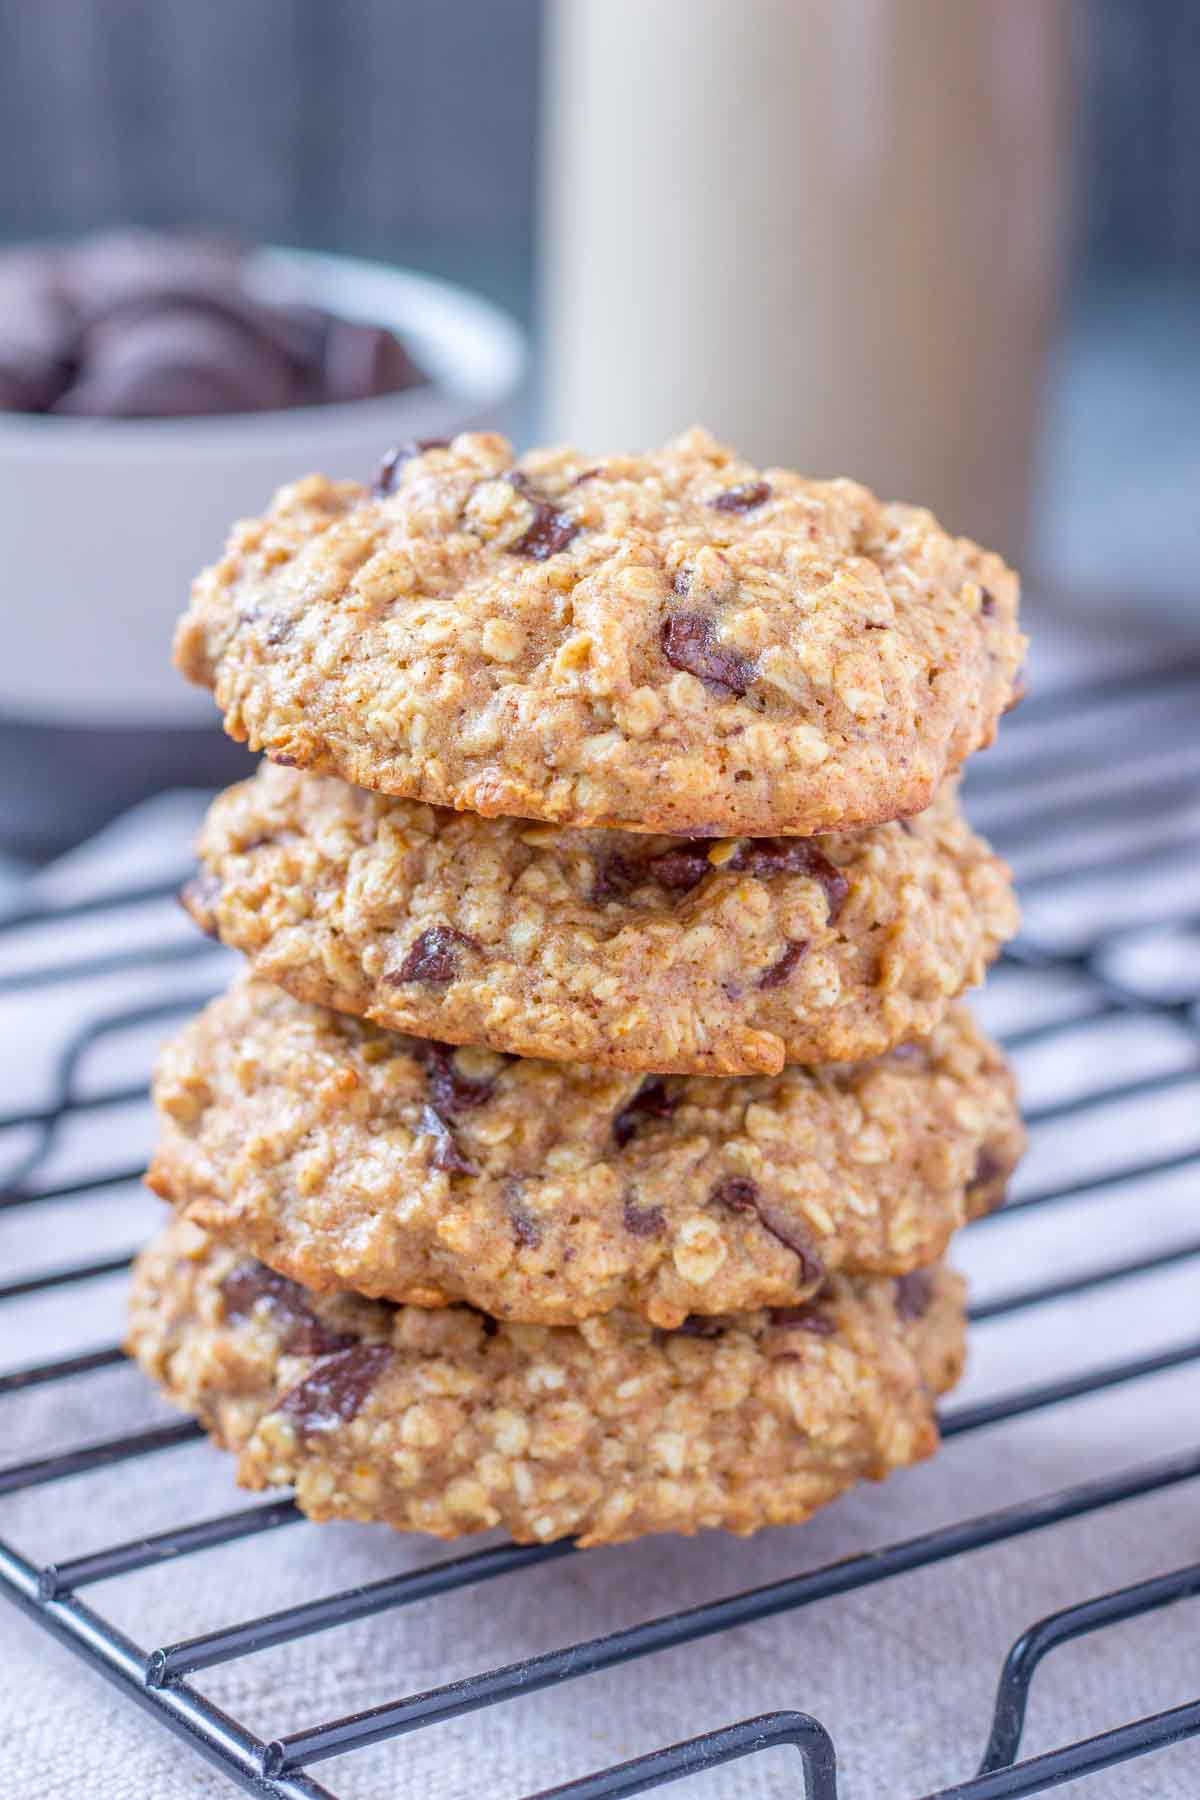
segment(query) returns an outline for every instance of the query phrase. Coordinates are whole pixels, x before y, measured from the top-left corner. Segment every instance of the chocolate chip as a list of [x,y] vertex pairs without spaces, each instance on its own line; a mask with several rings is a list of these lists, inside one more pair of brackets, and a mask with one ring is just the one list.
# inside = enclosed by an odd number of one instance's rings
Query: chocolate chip
[[412,1040],[413,1053],[425,1066],[430,1095],[434,1106],[450,1117],[485,1103],[493,1094],[495,1083],[493,1078],[467,1078],[462,1075],[455,1060],[456,1047],[426,1040]]
[[539,1223],[524,1205],[518,1199],[514,1198],[509,1201],[509,1214],[517,1240],[524,1247],[535,1249],[539,1247],[542,1241],[542,1233]]
[[319,1355],[340,1350],[355,1342],[352,1334],[338,1332],[326,1326],[314,1315],[310,1313],[303,1319],[297,1319],[286,1340],[284,1347],[289,1353]]
[[712,509],[728,513],[745,514],[762,505],[770,497],[771,489],[769,483],[761,481],[743,484],[729,489],[710,500],[709,504]]
[[282,752],[268,751],[269,760],[279,766],[294,768],[303,766],[299,758]]
[[430,1158],[431,1166],[448,1174],[475,1174],[474,1166],[462,1156],[450,1128],[433,1106],[425,1105],[422,1109],[417,1126],[418,1134],[428,1136],[433,1140],[433,1148]]
[[352,1336],[337,1332],[324,1325],[312,1311],[306,1292],[300,1285],[255,1261],[245,1261],[226,1274],[219,1286],[229,1319],[238,1320],[250,1317],[259,1301],[266,1301],[273,1317],[284,1327],[283,1348],[290,1353],[318,1355],[341,1349],[355,1342]]
[[638,886],[650,879],[672,892],[685,892],[697,885],[710,870],[706,851],[680,849],[664,852],[641,863],[619,853],[609,858],[596,869],[591,897],[595,903],[602,904],[615,899],[624,899]]
[[982,616],[989,617],[994,615],[996,608],[995,596],[985,586],[981,591],[980,611]]
[[988,1184],[1005,1172],[1000,1162],[986,1145],[979,1151],[970,1180],[968,1185],[973,1187]]
[[835,923],[848,894],[848,883],[841,871],[820,851],[812,840],[801,838],[754,839],[740,847],[731,860],[732,866],[756,876],[775,874],[800,874],[815,880],[822,886],[826,898],[828,923]]
[[712,1188],[710,1200],[737,1214],[754,1214],[765,1230],[800,1259],[800,1278],[807,1283],[818,1281],[824,1276],[824,1268],[800,1227],[762,1199],[757,1183],[750,1178],[733,1176],[725,1179]]
[[260,1299],[268,1299],[274,1308],[287,1313],[307,1306],[299,1285],[256,1261],[248,1260],[234,1267],[220,1282],[220,1290],[229,1318],[236,1320],[249,1317]]
[[933,1279],[928,1270],[915,1270],[896,1278],[894,1284],[895,1302],[898,1315],[902,1320],[909,1321],[922,1317],[927,1311],[932,1301],[934,1288]]
[[623,1220],[625,1228],[635,1237],[647,1238],[656,1237],[662,1234],[666,1226],[665,1215],[660,1207],[639,1207],[630,1197],[624,1201]]
[[637,865],[624,856],[615,853],[596,867],[591,897],[594,903],[602,904],[615,899],[624,899],[638,884],[642,878],[642,872]]
[[660,885],[674,892],[689,892],[710,872],[712,867],[704,850],[690,850],[680,849],[663,853],[649,860],[646,866],[647,870]]
[[277,646],[287,640],[295,629],[295,620],[283,614],[274,614],[271,619],[264,634],[265,641],[268,645]]
[[711,1199],[731,1211],[739,1213],[757,1213],[758,1187],[753,1180],[743,1177],[728,1177],[712,1190]]
[[348,1347],[320,1357],[300,1380],[283,1395],[278,1409],[297,1420],[302,1431],[307,1434],[327,1431],[352,1420],[360,1410],[377,1378],[393,1354],[387,1344],[357,1342]]
[[534,515],[531,524],[519,539],[507,546],[509,553],[527,557],[541,562],[565,549],[581,529],[579,522],[556,508],[550,501],[536,491],[523,471],[512,471],[507,478],[512,486],[531,503]]
[[380,326],[331,317],[324,341],[321,371],[325,401],[337,403],[349,403],[410,388],[422,379],[403,346],[393,333]]
[[388,497],[394,490],[396,478],[399,471],[407,462],[431,449],[449,447],[450,440],[446,438],[407,439],[392,447],[382,459],[371,492],[378,498]]
[[735,652],[724,648],[718,642],[712,620],[701,613],[676,611],[664,620],[661,631],[661,645],[664,654],[673,667],[695,675],[711,687],[739,696],[744,695],[756,678],[753,664]]
[[247,412],[362,398],[410,387],[425,379],[394,334],[378,326],[336,317],[315,306],[269,304],[249,288],[246,252],[231,243],[123,232],[39,252],[8,252],[0,255],[0,406],[92,417],[158,417]]
[[234,313],[189,301],[155,305],[153,310],[123,309],[88,334],[81,374],[54,405],[53,412],[88,417],[162,417],[195,416],[284,409],[293,401],[294,375],[286,359],[265,340],[246,330]]
[[677,1097],[668,1089],[662,1076],[651,1076],[646,1078],[628,1102],[614,1117],[612,1124],[613,1137],[619,1147],[624,1147],[647,1119],[670,1117],[678,1104]]
[[670,1336],[678,1335],[706,1339],[712,1339],[723,1335],[724,1327],[718,1319],[702,1315],[687,1315],[679,1327],[663,1334]]
[[436,984],[444,984],[454,979],[458,971],[458,952],[460,948],[481,949],[475,939],[451,927],[437,926],[428,928],[420,934],[409,949],[399,970],[387,973],[386,979],[392,986],[414,981],[425,981]]
[[797,940],[790,943],[778,960],[768,968],[760,978],[758,985],[761,990],[773,989],[785,983],[803,958],[809,948],[807,940]]
[[813,1303],[769,1309],[769,1321],[772,1326],[785,1329],[801,1329],[818,1336],[828,1336],[836,1334],[837,1326],[835,1320],[819,1306]]
[[201,871],[181,887],[177,899],[205,935],[214,939],[218,938],[215,910],[222,892],[222,884],[219,878],[209,871]]
[[824,1265],[814,1251],[801,1226],[782,1215],[773,1208],[761,1205],[758,1210],[760,1221],[765,1229],[786,1248],[796,1255],[800,1262],[800,1278],[806,1284],[821,1281],[825,1275]]
[[968,1186],[968,1192],[995,1186],[996,1190],[989,1203],[989,1210],[997,1210],[1003,1205],[1006,1198],[1006,1181],[1011,1172],[1011,1165],[1002,1161],[986,1146],[979,1151]]

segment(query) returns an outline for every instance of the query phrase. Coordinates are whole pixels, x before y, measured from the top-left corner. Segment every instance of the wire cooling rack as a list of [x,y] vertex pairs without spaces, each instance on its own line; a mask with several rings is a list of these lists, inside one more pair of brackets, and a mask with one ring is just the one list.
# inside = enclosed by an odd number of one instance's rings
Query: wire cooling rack
[[[1126,1122],[1099,1166],[1027,1187],[971,1233],[1003,1233],[1015,1219],[1109,1189],[1135,1199],[1146,1224],[1141,1251],[989,1296],[972,1309],[975,1326],[1100,1294],[1121,1295],[1135,1279],[1200,1258],[1200,1207],[1191,1202],[1192,1236],[1161,1241],[1152,1228],[1157,1178],[1200,1173],[1200,1100],[1182,1139],[1162,1146],[1139,1110],[1170,1095],[1200,1094],[1200,668],[1182,666],[1036,696],[1006,724],[1001,747],[971,773],[971,812],[1021,874],[1027,924],[993,979],[1001,1000],[1001,1040],[1027,1062],[1024,1099],[1035,1142],[1070,1119],[1097,1128],[1119,1113]],[[273,1647],[571,1557],[571,1545],[486,1547],[165,1645],[138,1645],[83,1597],[92,1585],[186,1559],[294,1524],[298,1513],[286,1497],[73,1555],[69,1544],[42,1563],[0,1537],[0,1593],[247,1793],[287,1800],[330,1796],[309,1771],[328,1758],[723,1633],[952,1561],[970,1581],[973,1553],[1119,1510],[1200,1476],[1198,1440],[1112,1473],[952,1522],[879,1548],[389,1701],[267,1741],[207,1699],[195,1677]],[[1129,1720],[1114,1692],[1115,1723],[1098,1734],[1023,1759],[1022,1736],[1031,1684],[1045,1657],[1058,1647],[1200,1595],[1200,1565],[1193,1564],[1079,1601],[1029,1624],[1002,1661],[980,1768],[923,1800],[990,1800],[1039,1793],[1200,1735],[1200,1700]],[[0,1142],[24,1145],[0,1195],[0,1213],[89,1199],[136,1179],[134,1165],[92,1166],[68,1181],[44,1177],[57,1139],[142,1096],[143,1078],[82,1092],[76,1077],[97,1041],[132,1026],[169,1028],[202,997],[187,993],[97,1017],[62,1042],[50,1104],[0,1116]],[[840,1782],[835,1744],[820,1719],[801,1711],[776,1711],[711,1727],[687,1740],[528,1796],[528,1800],[613,1800],[779,1747],[791,1752],[785,1792],[836,1800]],[[0,941],[29,936],[29,952],[0,982],[0,998],[46,995],[87,977],[140,969],[157,981],[205,949],[184,939],[53,956],[53,927],[135,914],[173,890],[170,880],[0,918]],[[1093,1334],[1065,1374],[943,1409],[942,1433],[952,1440],[1200,1363],[1200,1335],[1140,1354],[1122,1354],[1117,1307],[1106,1360],[1095,1361]],[[5,1497],[45,1486],[50,1519],[56,1483],[119,1467],[151,1483],[152,1462],[200,1435],[189,1420],[154,1426],[0,1468],[0,1531]],[[1166,1065],[1114,1073],[1102,1055],[1071,1089],[1037,1078],[1111,1021],[1162,1021],[1179,1052]],[[65,1308],[74,1290],[126,1266],[125,1250],[29,1272],[0,1269],[0,1305],[58,1289]],[[0,1445],[5,1404],[37,1387],[78,1382],[123,1360],[111,1343],[0,1374]],[[975,1357],[987,1359],[986,1331],[977,1329]]]

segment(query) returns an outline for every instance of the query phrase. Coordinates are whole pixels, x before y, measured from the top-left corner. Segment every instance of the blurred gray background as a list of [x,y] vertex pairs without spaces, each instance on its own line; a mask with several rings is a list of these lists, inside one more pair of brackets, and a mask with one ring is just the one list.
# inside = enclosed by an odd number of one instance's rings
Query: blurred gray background
[[[146,224],[220,223],[251,236],[393,257],[442,272],[464,274],[525,315],[531,299],[540,0],[182,0],[0,0],[0,235],[16,238],[133,219]],[[1200,276],[1200,8],[1191,0],[1076,0],[1081,107],[1077,146],[1078,283],[1129,277],[1166,283]]]
[[[466,281],[529,321],[535,312],[534,244],[540,0],[102,0],[0,0],[0,240],[93,228],[111,222],[220,225],[254,238],[374,254]],[[1072,275],[1048,417],[1038,567],[1042,589],[1106,617],[1131,582],[1153,580],[1172,605],[1194,609],[1190,573],[1200,552],[1200,305],[1200,7],[1195,0],[1074,0],[1078,92]]]

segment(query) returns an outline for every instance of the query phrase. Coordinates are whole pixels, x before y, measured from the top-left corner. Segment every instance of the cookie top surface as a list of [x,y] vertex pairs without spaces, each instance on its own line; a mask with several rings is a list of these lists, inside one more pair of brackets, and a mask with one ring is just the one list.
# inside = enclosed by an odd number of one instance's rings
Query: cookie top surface
[[864,1064],[787,1069],[772,1078],[642,1077],[585,1065],[516,1059],[401,1037],[247,980],[213,1003],[161,1054],[154,1090],[163,1123],[150,1184],[198,1223],[313,1289],[347,1289],[426,1307],[463,1299],[498,1318],[564,1324],[622,1306],[672,1328],[692,1313],[714,1314],[802,1301],[833,1271],[898,1274],[936,1259],[957,1226],[997,1202],[1023,1144],[1011,1078],[1000,1056],[957,1006],[926,1041]]
[[203,873],[182,894],[199,925],[250,956],[257,971],[297,995],[402,1031],[534,1057],[573,1060],[643,1072],[776,1073],[788,1062],[856,1061],[931,1031],[962,987],[975,983],[1017,923],[1008,872],[964,823],[950,783],[922,815],[855,833],[803,838],[701,840],[581,829],[455,813],[268,764],[214,802],[198,846]]
[[878,822],[924,809],[944,775],[992,737],[999,715],[1014,699],[1024,643],[1017,626],[1018,580],[999,558],[944,532],[927,510],[882,502],[852,480],[812,481],[783,469],[756,470],[697,430],[647,455],[594,458],[566,448],[514,457],[502,437],[471,434],[395,461],[378,491],[314,476],[281,490],[265,517],[237,526],[222,560],[199,577],[175,642],[178,667],[214,691],[229,731],[279,761],[341,776],[357,785],[482,814],[695,835],[806,835]]
[[876,1479],[931,1452],[938,1440],[931,1396],[950,1386],[961,1369],[964,1339],[961,1282],[943,1268],[894,1281],[833,1278],[809,1306],[703,1322],[703,1333],[658,1331],[634,1316],[616,1312],[576,1328],[500,1325],[462,1306],[435,1312],[342,1296],[317,1298],[184,1222],[176,1222],[143,1253],[135,1270],[128,1346],[149,1375],[239,1456],[238,1478],[253,1489],[293,1482],[300,1507],[314,1517],[375,1520],[448,1538],[501,1525],[522,1542],[577,1534],[584,1545],[616,1541],[652,1532],[722,1526],[738,1532],[800,1520],[861,1478]]

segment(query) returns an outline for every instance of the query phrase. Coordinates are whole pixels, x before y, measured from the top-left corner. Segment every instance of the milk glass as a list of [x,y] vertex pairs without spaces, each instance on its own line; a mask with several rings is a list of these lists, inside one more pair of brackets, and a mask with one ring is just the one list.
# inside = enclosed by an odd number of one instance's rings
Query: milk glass
[[814,474],[853,473],[885,494],[929,503],[946,524],[1019,558],[1025,548],[1035,432],[1060,274],[1069,80],[1064,0],[556,0],[549,10],[542,171],[547,430],[595,450],[644,447],[700,421],[759,463],[784,463]]

